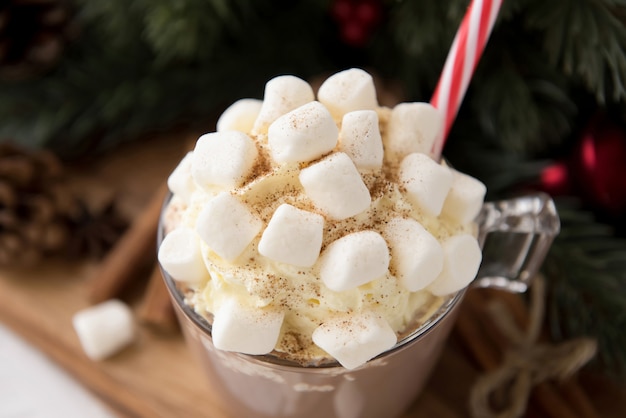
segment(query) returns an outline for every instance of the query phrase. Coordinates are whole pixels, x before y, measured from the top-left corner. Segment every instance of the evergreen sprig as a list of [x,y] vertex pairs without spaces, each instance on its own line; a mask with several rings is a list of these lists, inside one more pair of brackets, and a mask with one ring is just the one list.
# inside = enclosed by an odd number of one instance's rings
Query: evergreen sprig
[[[624,104],[626,79],[626,47],[625,2],[621,0],[563,0],[547,2],[539,0],[513,0],[505,2],[463,104],[451,138],[467,128],[460,121],[466,113],[467,119],[478,120],[480,133],[500,149],[511,150],[532,156],[562,145],[569,139],[592,101],[599,105]],[[455,33],[469,2],[462,0],[448,0],[439,2],[409,1],[399,2],[391,11],[387,45],[374,50],[379,58],[378,66],[385,68],[391,77],[403,79],[409,100],[429,100]]]
[[626,7],[626,2],[622,0],[562,0],[558,2],[547,2],[540,0],[530,0],[524,19],[525,24],[530,30],[542,33],[542,44],[552,65],[561,68],[566,76],[574,75],[580,78],[595,95],[600,103],[604,103],[608,100],[618,101],[626,98],[626,22],[619,18],[618,9]]
[[[266,80],[280,73],[293,73],[305,77],[321,72],[326,61],[317,24],[323,11],[317,3],[292,4],[288,2],[279,2],[282,8],[274,13],[269,13],[271,2],[242,0],[236,2],[210,1],[210,11],[192,0],[187,1],[186,12],[203,16],[208,24],[220,21],[212,30],[220,33],[212,37],[200,31],[182,39],[166,23],[161,33],[154,30],[155,22],[164,18],[156,15],[167,11],[147,13],[150,8],[176,8],[170,0],[130,2],[115,0],[111,2],[86,2],[81,10],[83,29],[80,39],[54,73],[47,77],[26,83],[0,83],[0,139],[14,139],[27,146],[51,148],[60,155],[69,158],[100,151],[151,132],[181,125],[193,130],[209,130],[216,111],[240,97],[260,97]],[[285,33],[293,33],[294,42],[280,48]],[[235,31],[227,24],[238,19],[245,30]],[[297,17],[311,16],[312,21],[303,21]],[[205,8],[204,13],[191,7]],[[248,11],[253,6],[257,13]]]
[[591,213],[587,212],[574,202],[560,200],[557,204],[562,226],[561,234],[555,240],[543,268],[549,283],[549,308],[547,312],[552,336],[558,340],[581,336],[590,336],[596,338],[599,344],[599,355],[594,364],[608,375],[620,380],[626,382],[626,315],[626,239],[616,237],[611,227],[597,221]]
[[[287,71],[305,78],[324,71],[333,71],[349,66],[365,66],[404,85],[406,100],[429,100],[457,28],[465,12],[468,0],[418,1],[385,1],[384,20],[367,47],[359,50],[342,45],[330,15],[330,0],[310,0],[299,2],[259,0],[151,0],[95,2],[75,0],[82,35],[54,73],[30,83],[0,83],[0,136],[35,146],[48,146],[67,156],[109,147],[151,129],[208,118],[230,101],[243,96],[259,96],[265,79]],[[490,142],[493,147],[533,156],[562,145],[572,135],[590,100],[600,105],[621,105],[626,119],[626,53],[625,0],[509,0],[504,5],[451,134],[451,139],[468,129],[477,129],[481,140]],[[466,120],[478,121],[478,125],[463,124]]]

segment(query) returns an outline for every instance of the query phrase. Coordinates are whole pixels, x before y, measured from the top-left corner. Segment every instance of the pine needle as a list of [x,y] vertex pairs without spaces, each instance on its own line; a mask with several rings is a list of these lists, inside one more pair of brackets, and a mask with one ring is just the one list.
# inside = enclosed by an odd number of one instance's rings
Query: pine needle
[[562,233],[555,241],[544,266],[550,289],[550,311],[549,320],[553,338],[562,339],[584,336],[597,337],[599,344],[599,356],[594,365],[607,374],[621,381],[626,381],[626,334],[624,330],[626,326],[626,239],[616,237],[610,227],[596,221],[586,212],[579,207],[561,202],[557,202],[562,224]]

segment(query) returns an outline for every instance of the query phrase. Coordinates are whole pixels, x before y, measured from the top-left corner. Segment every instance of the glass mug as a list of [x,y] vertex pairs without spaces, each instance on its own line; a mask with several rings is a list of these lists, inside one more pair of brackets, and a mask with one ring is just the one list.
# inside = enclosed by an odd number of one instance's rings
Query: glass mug
[[[405,411],[420,393],[439,357],[453,325],[466,289],[449,296],[429,320],[403,338],[392,348],[357,369],[347,370],[337,363],[314,367],[306,367],[269,355],[257,356],[218,350],[212,344],[210,323],[184,303],[184,298],[171,277],[162,270],[186,343],[214,385],[223,408],[233,417],[294,417],[303,418],[316,417],[339,418],[394,417]],[[554,203],[549,196],[541,193],[502,201],[485,203],[476,220],[479,227],[478,239],[483,251],[483,261],[476,278],[470,286],[499,288],[515,292],[524,292],[542,263],[554,238],[559,232],[560,224]],[[163,213],[158,233],[158,244],[163,240],[165,229]]]

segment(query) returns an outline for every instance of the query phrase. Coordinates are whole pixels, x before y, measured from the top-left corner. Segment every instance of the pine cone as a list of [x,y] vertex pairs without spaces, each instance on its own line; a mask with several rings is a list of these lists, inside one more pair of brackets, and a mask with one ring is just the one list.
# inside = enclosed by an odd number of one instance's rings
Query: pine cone
[[65,0],[8,0],[0,2],[0,79],[11,80],[28,78],[39,75],[53,67],[59,59],[66,43],[73,37],[75,32],[69,2]]
[[108,209],[98,213],[91,213],[85,204],[70,192],[66,186],[62,165],[55,155],[47,151],[30,152],[8,144],[0,144],[0,266],[16,266],[31,265],[48,256],[63,255],[73,258],[86,255],[93,256],[102,256],[125,229],[126,223],[117,213],[111,203]]
[[69,232],[55,203],[61,197],[57,194],[64,192],[58,187],[61,173],[60,163],[52,155],[45,152],[29,153],[11,145],[3,144],[0,148],[0,265],[13,265],[32,264],[66,243],[69,236]]

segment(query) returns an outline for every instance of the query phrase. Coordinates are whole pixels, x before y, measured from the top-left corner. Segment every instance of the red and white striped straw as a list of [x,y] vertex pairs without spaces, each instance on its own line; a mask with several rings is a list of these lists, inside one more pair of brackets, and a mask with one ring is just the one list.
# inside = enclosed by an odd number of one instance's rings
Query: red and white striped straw
[[437,139],[433,147],[433,156],[438,159],[441,155],[443,147],[481,55],[487,42],[500,8],[502,0],[472,0],[470,5],[456,34],[454,41],[448,55],[436,89],[430,103],[444,113],[444,126],[443,135]]

